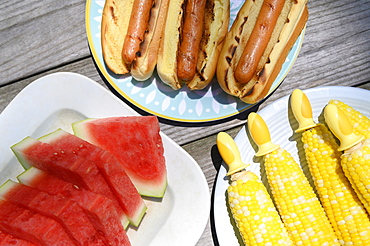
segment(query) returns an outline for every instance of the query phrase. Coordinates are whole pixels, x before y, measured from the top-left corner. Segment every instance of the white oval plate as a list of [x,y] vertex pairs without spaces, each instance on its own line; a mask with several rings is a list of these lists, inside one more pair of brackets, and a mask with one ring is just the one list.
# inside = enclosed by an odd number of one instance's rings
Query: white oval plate
[[[165,119],[182,122],[210,122],[230,117],[238,114],[252,107],[254,104],[247,104],[235,97],[228,95],[221,89],[216,80],[208,86],[202,90],[196,91],[191,91],[185,87],[175,91],[163,83],[155,73],[148,81],[141,82],[133,80],[131,76],[127,75],[116,75],[109,70],[105,65],[102,55],[100,33],[101,18],[102,12],[105,2],[104,0],[87,0],[86,7],[86,28],[87,36],[91,52],[99,70],[107,81],[113,88],[117,92],[128,101],[137,107],[145,111]],[[282,82],[290,70],[299,53],[303,41],[304,29],[292,48],[278,76],[272,85],[267,96],[271,94]],[[233,22],[244,0],[231,0],[230,13],[230,27]]]
[[[283,148],[289,151],[296,161],[301,163],[302,168],[306,173],[308,171],[304,156],[304,151],[300,141],[301,134],[293,133],[298,128],[298,124],[293,115],[290,108],[289,101],[290,96],[285,96],[258,112],[265,121],[270,131],[272,142],[278,144]],[[370,118],[370,91],[358,88],[339,86],[329,86],[327,87],[320,87],[304,90],[310,101],[313,111],[313,117],[316,122],[323,122],[322,111],[330,99],[337,99],[351,106]],[[226,200],[226,192],[229,182],[226,176],[226,170],[224,162],[219,171],[217,178],[213,204],[214,208],[214,223],[219,244],[222,246],[236,246],[243,245],[241,239],[237,237],[236,229],[232,225],[233,221],[228,212]],[[254,156],[257,148],[244,126],[235,137],[235,141],[240,150],[242,160],[246,163],[251,163],[250,170],[260,176],[265,184],[267,184],[265,175],[260,173],[260,159]]]
[[[113,116],[136,115],[138,114],[99,84],[81,75],[70,73],[57,73],[40,78],[35,81],[21,91],[0,115],[0,185],[8,179],[16,180],[16,176],[24,170],[14,156],[10,148],[14,144],[20,141],[27,136],[37,138],[60,128],[72,133],[71,123],[88,118],[96,118]],[[191,156],[162,132],[168,176],[168,187],[164,198],[160,201],[145,200],[148,207],[147,212],[138,228],[128,228],[128,235],[132,244],[136,246],[195,245],[202,234],[208,221],[210,206],[210,199],[209,188],[204,175],[199,166]]]

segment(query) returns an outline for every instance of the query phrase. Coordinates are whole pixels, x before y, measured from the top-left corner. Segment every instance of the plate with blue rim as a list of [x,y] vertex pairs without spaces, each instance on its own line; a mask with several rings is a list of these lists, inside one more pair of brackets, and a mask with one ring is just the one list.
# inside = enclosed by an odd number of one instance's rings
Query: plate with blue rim
[[[102,54],[100,32],[102,11],[105,3],[105,0],[87,0],[85,17],[86,21],[86,30],[88,41],[93,58],[97,66],[105,80],[113,91],[121,96],[127,101],[138,108],[146,112],[168,120],[180,122],[210,122],[228,118],[234,116],[251,108],[255,104],[248,104],[243,102],[239,99],[224,92],[215,79],[205,88],[201,90],[192,91],[185,87],[178,90],[174,90],[162,82],[155,71],[152,77],[146,81],[137,81],[129,75],[117,75],[111,72],[107,67],[104,62]],[[266,97],[273,93],[277,87],[281,84],[293,65],[299,53],[303,41],[304,33],[303,30],[288,55],[279,74],[273,83]],[[230,28],[239,10],[244,2],[244,0],[231,0],[230,5]]]

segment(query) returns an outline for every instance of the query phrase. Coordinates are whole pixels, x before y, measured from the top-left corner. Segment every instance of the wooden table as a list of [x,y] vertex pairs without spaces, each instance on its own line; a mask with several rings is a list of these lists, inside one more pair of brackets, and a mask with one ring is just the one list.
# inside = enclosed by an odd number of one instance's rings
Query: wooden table
[[[23,88],[36,79],[49,74],[61,71],[75,72],[87,76],[106,87],[94,64],[88,45],[85,29],[85,0],[58,1],[48,0],[31,0],[21,1],[11,0],[2,2],[0,6],[0,113],[8,104]],[[301,51],[291,71],[276,92],[260,105],[252,110],[260,110],[276,100],[291,93],[294,88],[304,89],[321,86],[337,85],[358,87],[370,89],[370,1],[366,0],[353,1],[349,0],[310,0],[308,4],[310,14],[306,29],[306,33]],[[198,163],[202,169],[209,185],[209,191],[212,192],[218,168],[222,162],[215,145],[216,134],[220,131],[226,131],[234,137],[246,121],[247,113],[243,113],[239,116],[211,124],[180,124],[161,120],[161,130],[186,150]],[[218,245],[212,232],[212,215],[210,210],[210,221],[197,245]]]

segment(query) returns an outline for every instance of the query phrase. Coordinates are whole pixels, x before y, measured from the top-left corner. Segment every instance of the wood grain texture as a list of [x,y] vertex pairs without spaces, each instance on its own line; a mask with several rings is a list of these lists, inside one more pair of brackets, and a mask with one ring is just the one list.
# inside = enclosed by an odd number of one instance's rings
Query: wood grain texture
[[[216,144],[216,139],[217,135],[213,135],[199,140],[182,146],[197,162],[201,168],[204,173],[210,189],[211,195],[215,186],[215,179],[217,175],[219,169],[222,164],[222,159],[218,151]],[[217,245],[217,241],[214,242],[209,240],[211,235],[213,236],[212,225],[213,215],[211,206],[210,217],[210,221],[207,226],[202,236],[197,245],[198,246]],[[224,131],[234,138],[241,128],[241,126]]]
[[[45,0],[41,2],[36,0],[18,1],[12,0],[0,6],[0,52],[1,57],[0,64],[0,85],[8,82],[15,81],[52,68],[84,58],[90,55],[86,38],[84,17],[85,11],[85,1],[80,0],[62,1]],[[360,82],[368,82],[370,51],[370,45],[368,41],[370,37],[370,2],[366,0],[355,1],[345,0],[338,1],[332,0],[323,1],[313,0],[308,3],[310,14],[304,44],[300,57],[304,57],[295,67],[295,73],[290,74],[289,78],[296,78],[295,74],[300,75],[299,80],[314,86],[322,84],[333,84],[340,80],[352,80]]]
[[294,76],[300,83],[309,84],[310,87],[321,85],[334,85],[338,84],[349,85],[353,85],[363,82],[368,82],[370,69],[369,63],[370,59],[370,2],[366,0],[358,1],[309,1],[309,10],[310,14],[307,26],[304,44],[300,54],[301,59],[295,65],[295,71]]
[[3,1],[0,8],[0,85],[15,81],[71,62],[90,55],[85,32],[85,1],[80,0],[58,1],[47,0],[39,1],[35,0],[19,1]]

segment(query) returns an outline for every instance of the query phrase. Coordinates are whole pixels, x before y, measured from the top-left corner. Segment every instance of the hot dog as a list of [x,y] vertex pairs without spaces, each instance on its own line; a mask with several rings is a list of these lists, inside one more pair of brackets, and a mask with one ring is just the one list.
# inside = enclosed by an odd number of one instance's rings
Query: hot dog
[[205,13],[205,6],[206,0],[188,0],[185,11],[184,16],[184,21],[180,43],[180,45],[177,57],[178,68],[177,71],[178,78],[183,81],[190,81],[194,77],[196,70],[196,63],[198,59],[198,52],[203,32],[204,25],[203,25]]
[[[283,1],[277,0],[259,0],[253,1],[247,0],[239,11],[238,15],[226,37],[226,39],[219,58],[217,69],[217,80],[223,90],[229,94],[238,97],[244,102],[252,104],[256,103],[264,98],[270,90],[272,84],[278,75],[285,60],[291,48],[304,28],[308,18],[308,12],[306,4],[306,0],[287,0]],[[261,23],[265,23],[269,26],[270,30],[266,32],[260,30]],[[278,7],[270,8],[267,6],[278,6],[282,3],[280,11]]]
[[147,29],[150,16],[150,11],[152,7],[153,0],[134,0],[133,6],[136,6],[132,9],[128,28],[123,45],[122,51],[122,55],[123,61],[127,64],[131,64],[140,48],[140,44],[144,39],[145,32]]
[[210,83],[214,76],[218,57],[228,28],[230,11],[230,0],[171,0],[169,5],[165,28],[159,51],[157,65],[157,71],[159,76],[164,83],[176,90],[181,88],[185,84],[192,90],[202,89]]
[[130,73],[134,79],[142,81],[148,79],[152,74],[155,68],[161,38],[163,34],[163,29],[166,18],[169,0],[106,0],[103,10],[102,16],[101,33],[101,41],[103,58],[106,65],[114,74],[126,74]]
[[235,76],[236,80],[240,83],[246,83],[250,81],[254,76],[257,71],[258,64],[270,40],[278,18],[284,6],[285,0],[264,0],[262,6],[258,15],[256,23],[244,49],[240,59],[237,64],[235,72]]

